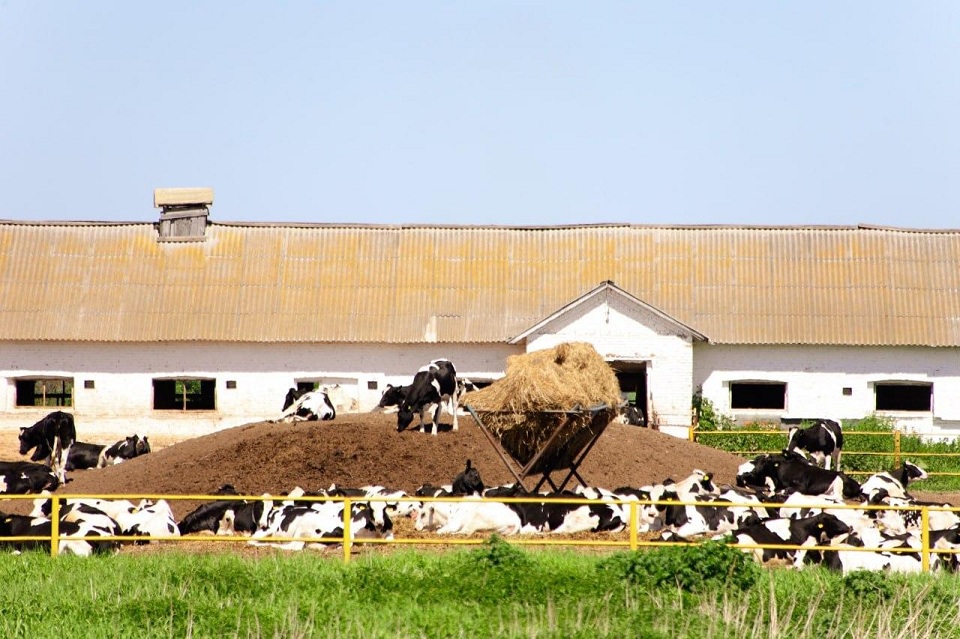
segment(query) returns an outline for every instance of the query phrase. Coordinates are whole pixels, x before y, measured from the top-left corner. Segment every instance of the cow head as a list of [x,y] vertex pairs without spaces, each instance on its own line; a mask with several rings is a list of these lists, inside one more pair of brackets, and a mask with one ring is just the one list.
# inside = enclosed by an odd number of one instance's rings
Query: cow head
[[406,395],[407,387],[401,386],[394,386],[388,383],[377,406],[373,411],[378,412],[391,407],[398,406],[402,403]]
[[414,417],[414,413],[409,407],[401,405],[400,409],[398,412],[397,431],[401,432],[407,429],[413,421]]
[[[908,461],[903,461],[904,478],[909,481],[915,481],[925,479],[928,477],[928,473],[918,466]],[[904,485],[906,485],[906,481],[903,481]]]
[[27,454],[30,450],[36,446],[36,442],[33,441],[33,432],[26,427],[21,427],[19,437],[20,446],[19,453],[23,455]]
[[862,488],[859,482],[842,472],[839,475],[843,482],[843,486],[842,490],[843,496],[849,499],[856,499],[860,497],[862,493]]

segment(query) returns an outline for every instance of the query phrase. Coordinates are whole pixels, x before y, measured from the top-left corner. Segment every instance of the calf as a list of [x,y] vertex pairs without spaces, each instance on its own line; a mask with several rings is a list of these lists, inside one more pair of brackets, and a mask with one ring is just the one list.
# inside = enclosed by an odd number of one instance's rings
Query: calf
[[433,435],[437,435],[439,427],[439,419],[444,400],[448,402],[453,419],[453,430],[458,431],[458,384],[454,365],[447,360],[435,360],[419,370],[399,406],[397,431],[401,432],[407,429],[412,422],[415,414],[420,415],[420,428],[426,430],[423,413],[430,407],[435,407],[431,422]]
[[828,469],[839,470],[839,462],[843,444],[843,434],[839,420],[819,419],[814,423],[806,428],[790,427],[788,437],[787,452],[792,452],[797,449],[808,452],[818,464]]
[[21,427],[19,436],[20,446],[20,454],[24,455],[34,450],[31,461],[44,461],[49,465],[61,484],[66,483],[66,465],[70,447],[76,442],[76,430],[73,415],[62,411],[56,411],[49,414],[30,427]]

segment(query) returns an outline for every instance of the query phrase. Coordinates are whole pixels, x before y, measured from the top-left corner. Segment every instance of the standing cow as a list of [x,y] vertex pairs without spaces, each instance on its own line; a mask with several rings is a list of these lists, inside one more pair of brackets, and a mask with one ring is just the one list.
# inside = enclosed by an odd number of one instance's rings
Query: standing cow
[[399,406],[397,431],[401,432],[407,429],[412,422],[415,414],[420,414],[420,427],[425,430],[424,412],[433,407],[432,425],[431,434],[437,435],[439,424],[439,417],[444,401],[448,402],[449,410],[453,417],[453,430],[458,431],[457,412],[459,387],[454,365],[449,360],[435,360],[418,371]]
[[61,484],[66,483],[66,467],[70,449],[76,440],[76,430],[73,415],[62,411],[56,411],[49,414],[30,427],[22,427],[19,437],[20,445],[20,454],[25,455],[34,450],[31,461],[43,461],[48,465]]
[[791,452],[797,449],[808,452],[820,466],[828,470],[839,470],[840,457],[843,445],[843,433],[839,420],[825,419],[818,419],[811,425],[805,428],[793,427],[789,428],[787,451]]

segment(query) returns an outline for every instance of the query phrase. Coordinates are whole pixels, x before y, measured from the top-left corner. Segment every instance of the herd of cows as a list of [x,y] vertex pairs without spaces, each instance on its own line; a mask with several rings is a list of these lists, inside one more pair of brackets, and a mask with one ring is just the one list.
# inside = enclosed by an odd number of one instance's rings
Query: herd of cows
[[[245,535],[251,544],[293,549],[333,544],[344,535],[345,498],[350,498],[350,537],[392,538],[396,518],[409,517],[416,531],[447,535],[492,534],[511,535],[620,532],[631,526],[658,542],[727,538],[762,562],[778,559],[799,568],[814,562],[845,572],[863,569],[909,572],[922,570],[922,537],[937,551],[960,551],[960,517],[945,504],[919,502],[908,493],[908,485],[927,476],[921,468],[907,461],[896,471],[875,474],[862,483],[839,470],[844,435],[839,422],[822,418],[806,428],[790,428],[787,447],[779,454],[762,454],[740,466],[735,486],[715,484],[710,473],[698,470],[678,482],[670,478],[654,485],[608,489],[585,487],[530,495],[520,484],[487,487],[470,461],[448,486],[421,485],[412,495],[380,486],[349,487],[337,486],[311,493],[297,487],[285,495],[244,498],[233,486],[223,485],[214,501],[206,502],[177,521],[167,502],[64,498],[58,500],[60,551],[83,555],[114,550],[142,536],[168,538],[198,534]],[[39,493],[32,514],[0,516],[0,544],[16,551],[48,542],[3,539],[18,536],[50,536],[51,493],[65,482],[67,471],[103,467],[151,452],[147,438],[134,435],[108,446],[78,442],[72,414],[56,410],[20,433],[20,453],[32,460],[0,462],[0,493]],[[418,413],[422,430],[435,434],[442,405],[454,415],[464,388],[451,363],[438,359],[419,371],[409,386],[386,387],[379,409],[396,409],[398,432],[409,428]],[[298,394],[292,388],[286,399],[282,418],[332,419],[337,413],[324,390]],[[931,554],[931,568],[957,570],[957,554]],[[925,530],[918,507],[929,506]],[[756,547],[792,545],[793,549]]]

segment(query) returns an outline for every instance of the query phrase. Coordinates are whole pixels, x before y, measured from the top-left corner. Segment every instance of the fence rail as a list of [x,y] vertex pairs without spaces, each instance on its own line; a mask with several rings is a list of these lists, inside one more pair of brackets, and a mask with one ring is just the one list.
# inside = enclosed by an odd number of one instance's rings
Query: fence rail
[[[946,453],[904,451],[902,444],[902,431],[896,430],[891,432],[853,431],[845,431],[844,435],[847,439],[863,437],[870,438],[874,437],[889,438],[891,442],[889,451],[862,451],[843,449],[843,456],[876,457],[893,457],[893,467],[898,467],[905,456],[912,458],[949,458],[958,460],[956,467],[960,468],[960,452]],[[785,445],[778,450],[736,450],[722,449],[734,454],[743,455],[753,455],[779,453],[787,443],[788,431],[778,430],[702,430],[691,426],[688,437],[690,441],[710,445],[709,440],[727,438],[748,435],[773,437],[782,436]],[[960,472],[938,471],[928,471],[929,477],[960,477]],[[877,471],[863,470],[848,470],[847,475],[869,475]],[[909,435],[914,436],[938,436],[943,437],[941,433],[916,432]]]
[[[342,545],[343,562],[349,564],[354,547],[366,545],[413,545],[464,546],[485,544],[487,540],[480,538],[458,538],[439,535],[428,538],[351,538],[352,504],[365,502],[416,503],[441,502],[477,503],[489,502],[510,503],[608,504],[626,507],[628,514],[627,539],[590,539],[509,537],[506,542],[520,546],[597,547],[635,549],[696,544],[700,541],[640,540],[638,507],[645,506],[707,505],[703,502],[668,500],[635,500],[529,497],[467,499],[456,497],[409,497],[405,498],[379,497],[315,497],[301,496],[296,501],[326,501],[343,503],[343,534],[339,536],[259,537],[257,541],[274,542],[334,543]],[[161,541],[165,542],[246,543],[251,537],[196,535],[170,536],[128,535],[114,536],[66,536],[59,533],[59,516],[63,501],[90,499],[118,500],[217,501],[262,501],[287,498],[286,496],[198,495],[154,495],[81,494],[65,496],[51,496],[51,535],[3,537],[0,542],[32,541],[49,542],[51,556],[58,557],[60,541],[109,541],[130,542]],[[788,505],[792,509],[817,508],[824,511],[849,509],[911,511],[920,513],[921,531],[920,547],[891,548],[869,547],[803,546],[784,544],[729,544],[742,550],[773,550],[920,553],[922,572],[929,572],[931,556],[960,554],[960,549],[931,547],[929,524],[931,512],[960,512],[960,508],[945,506],[875,506],[811,503]],[[737,503],[717,500],[709,503],[710,507],[784,508],[783,503]],[[5,495],[4,499],[37,499],[37,495]]]

